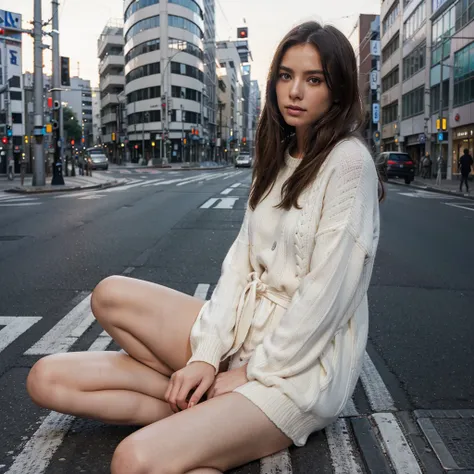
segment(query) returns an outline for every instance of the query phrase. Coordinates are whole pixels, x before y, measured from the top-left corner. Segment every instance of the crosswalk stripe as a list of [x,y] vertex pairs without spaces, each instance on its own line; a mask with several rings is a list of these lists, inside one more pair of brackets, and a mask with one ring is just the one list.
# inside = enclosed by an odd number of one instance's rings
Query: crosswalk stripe
[[406,438],[403,433],[393,413],[374,413],[371,417],[376,423],[385,449],[388,454],[396,473],[399,474],[423,474]]
[[331,461],[333,466],[334,474],[363,474],[363,470],[353,451],[351,439],[349,433],[349,428],[345,419],[339,418],[336,422],[326,428],[325,432],[326,432],[327,441],[331,455]]
[[20,317],[0,317],[0,326],[4,326],[0,331],[0,353],[22,334],[35,324],[43,318],[39,317]]
[[270,456],[265,457],[260,460],[260,474],[292,474],[293,472],[291,458],[288,448],[281,451]]
[[14,202],[8,203],[2,202],[4,203],[0,203],[0,207],[16,207],[35,206],[40,205],[43,203],[33,202],[19,202],[21,203]]

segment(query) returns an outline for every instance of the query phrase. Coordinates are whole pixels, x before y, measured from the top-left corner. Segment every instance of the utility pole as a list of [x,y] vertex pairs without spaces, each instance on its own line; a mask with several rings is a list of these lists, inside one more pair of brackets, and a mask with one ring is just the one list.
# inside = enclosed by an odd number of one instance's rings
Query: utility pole
[[53,137],[54,155],[52,185],[64,185],[64,180],[62,172],[62,162],[61,151],[62,147],[61,124],[61,92],[60,63],[59,40],[59,19],[58,15],[59,5],[59,0],[52,0],[52,52],[53,74],[52,80],[53,108]]
[[184,124],[185,116],[184,107],[181,103],[180,107],[181,109],[181,121],[182,125],[181,142],[181,160],[183,164],[184,162]]
[[35,156],[35,160],[33,180],[33,186],[45,186],[45,174],[44,151],[43,145],[44,135],[43,123],[44,119],[43,94],[43,56],[42,33],[42,11],[41,0],[34,0],[34,127],[35,145],[34,150]]

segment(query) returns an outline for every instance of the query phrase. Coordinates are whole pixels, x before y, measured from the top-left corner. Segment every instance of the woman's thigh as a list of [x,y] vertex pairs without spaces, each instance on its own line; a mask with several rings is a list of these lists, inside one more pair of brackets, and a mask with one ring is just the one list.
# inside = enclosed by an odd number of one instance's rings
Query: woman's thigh
[[[185,366],[191,356],[190,335],[192,327],[203,305],[204,301],[161,285],[141,280],[120,276],[114,276],[105,279],[95,288],[92,297],[92,309],[100,324],[108,331],[118,344],[132,356],[144,363],[148,363],[146,353],[142,350],[143,357],[138,356],[134,351],[139,352],[142,345],[149,350],[158,361],[158,364],[148,364],[162,373],[169,376],[174,372]],[[161,367],[160,362],[166,366]]]
[[237,393],[227,393],[166,418],[139,430],[128,437],[117,447],[112,463],[112,474],[143,472],[157,473],[168,472],[185,473],[194,469],[207,467],[225,471],[279,451],[290,446],[293,442],[276,427],[259,408],[242,395]]

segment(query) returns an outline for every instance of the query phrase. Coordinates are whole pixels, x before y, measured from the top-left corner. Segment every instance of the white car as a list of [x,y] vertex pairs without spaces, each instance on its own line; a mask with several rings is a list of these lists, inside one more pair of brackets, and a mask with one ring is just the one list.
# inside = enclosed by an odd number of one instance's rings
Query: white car
[[108,170],[108,163],[109,165],[108,159],[101,148],[89,148],[87,151],[87,159],[91,164],[93,169],[99,169]]
[[249,167],[249,169],[252,165],[252,158],[249,153],[242,153],[236,158],[235,163],[235,167]]

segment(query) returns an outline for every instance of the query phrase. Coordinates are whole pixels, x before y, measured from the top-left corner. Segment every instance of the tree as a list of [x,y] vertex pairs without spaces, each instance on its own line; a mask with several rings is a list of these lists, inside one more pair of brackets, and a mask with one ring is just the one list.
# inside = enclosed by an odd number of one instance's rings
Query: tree
[[76,115],[71,108],[66,106],[63,109],[64,133],[67,140],[73,139],[77,142],[79,142],[82,136],[82,129]]

